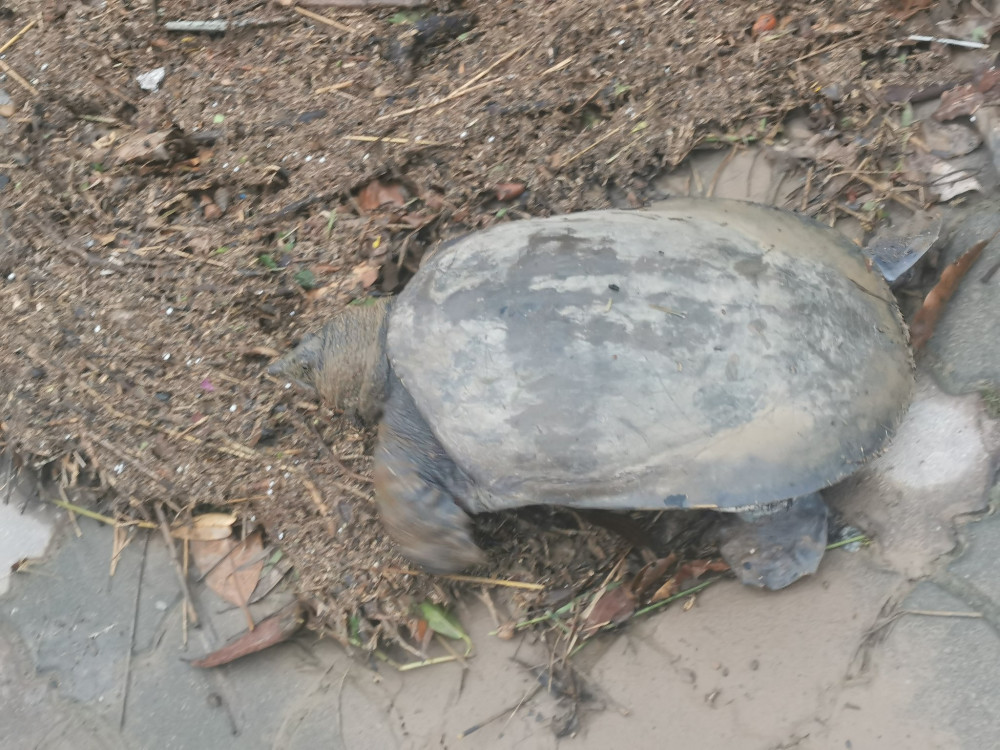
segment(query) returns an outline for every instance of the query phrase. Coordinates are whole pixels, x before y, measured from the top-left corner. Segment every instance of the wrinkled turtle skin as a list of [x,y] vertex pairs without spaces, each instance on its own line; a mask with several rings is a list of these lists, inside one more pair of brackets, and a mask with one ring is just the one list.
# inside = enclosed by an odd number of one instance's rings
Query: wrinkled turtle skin
[[349,309],[273,367],[271,371],[314,386],[325,399],[372,419],[382,409],[375,469],[377,500],[382,518],[404,553],[433,572],[457,570],[482,559],[469,534],[469,514],[535,504],[611,509],[709,508],[734,512],[722,550],[745,582],[777,589],[816,569],[826,540],[826,508],[814,493],[852,473],[881,449],[904,413],[914,379],[906,331],[889,288],[853,244],[829,228],[783,210],[735,201],[675,198],[655,210],[598,211],[502,224],[447,245],[428,259],[399,297]]

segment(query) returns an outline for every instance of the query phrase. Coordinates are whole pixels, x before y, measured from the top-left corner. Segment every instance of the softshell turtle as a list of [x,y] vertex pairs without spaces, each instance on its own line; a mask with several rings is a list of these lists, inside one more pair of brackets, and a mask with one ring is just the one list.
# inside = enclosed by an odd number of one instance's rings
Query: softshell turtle
[[714,509],[731,512],[721,551],[745,583],[778,589],[815,570],[827,542],[827,510],[817,492],[855,471],[882,448],[903,414],[914,379],[907,335],[892,294],[855,245],[825,226],[784,210],[736,201],[676,198],[655,209],[597,211],[501,224],[446,245],[427,259],[401,294],[348,308],[270,369],[316,388],[322,399],[370,420],[381,418],[375,460],[376,501],[384,524],[405,555],[432,572],[456,571],[483,559],[470,534],[470,514],[536,504],[606,509]]

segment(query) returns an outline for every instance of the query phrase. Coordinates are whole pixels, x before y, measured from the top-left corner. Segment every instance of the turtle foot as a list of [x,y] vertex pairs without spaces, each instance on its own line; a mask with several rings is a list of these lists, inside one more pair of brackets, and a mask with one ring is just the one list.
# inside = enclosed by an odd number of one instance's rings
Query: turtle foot
[[454,573],[485,561],[485,555],[472,539],[470,518],[456,503],[452,496],[441,489],[423,481],[414,473],[393,475],[384,464],[375,471],[376,501],[383,524],[403,555],[428,572],[437,574]]
[[457,497],[468,497],[473,492],[472,483],[450,459],[431,432],[402,385],[392,375],[390,395],[379,431],[379,442],[375,452],[374,470],[375,498],[383,524],[404,555],[427,571],[433,573],[453,573],[485,561],[485,555],[473,540],[471,519],[458,501]]
[[827,538],[827,507],[817,492],[758,511],[736,514],[722,522],[719,532],[721,554],[744,584],[774,590],[782,589],[802,577],[815,573],[826,548]]

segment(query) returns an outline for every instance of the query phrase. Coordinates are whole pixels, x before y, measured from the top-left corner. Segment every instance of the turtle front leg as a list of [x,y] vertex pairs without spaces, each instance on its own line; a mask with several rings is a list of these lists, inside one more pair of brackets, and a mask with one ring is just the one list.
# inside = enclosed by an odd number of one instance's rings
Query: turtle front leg
[[405,556],[432,573],[456,572],[485,560],[485,556],[472,539],[470,518],[458,503],[456,497],[469,494],[473,483],[448,456],[418,411],[409,394],[396,377],[390,375],[389,396],[379,431],[374,460],[374,477],[377,507],[384,525]]
[[735,514],[723,521],[719,531],[721,553],[739,579],[745,584],[775,590],[782,589],[802,577],[815,573],[826,548],[828,509],[818,492],[758,510]]

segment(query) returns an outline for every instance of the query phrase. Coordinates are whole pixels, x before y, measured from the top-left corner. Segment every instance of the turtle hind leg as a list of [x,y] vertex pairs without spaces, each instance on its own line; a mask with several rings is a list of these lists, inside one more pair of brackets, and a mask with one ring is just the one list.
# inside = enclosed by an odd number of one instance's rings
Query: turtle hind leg
[[775,590],[784,588],[803,576],[815,573],[826,548],[828,510],[819,493],[812,493],[763,510],[737,514],[723,521],[719,531],[721,555],[744,584]]
[[390,376],[389,396],[379,431],[374,470],[376,501],[383,524],[404,555],[431,573],[455,572],[485,561],[484,554],[472,539],[470,518],[455,497],[471,494],[472,482],[447,455],[418,411],[407,391],[394,376]]

